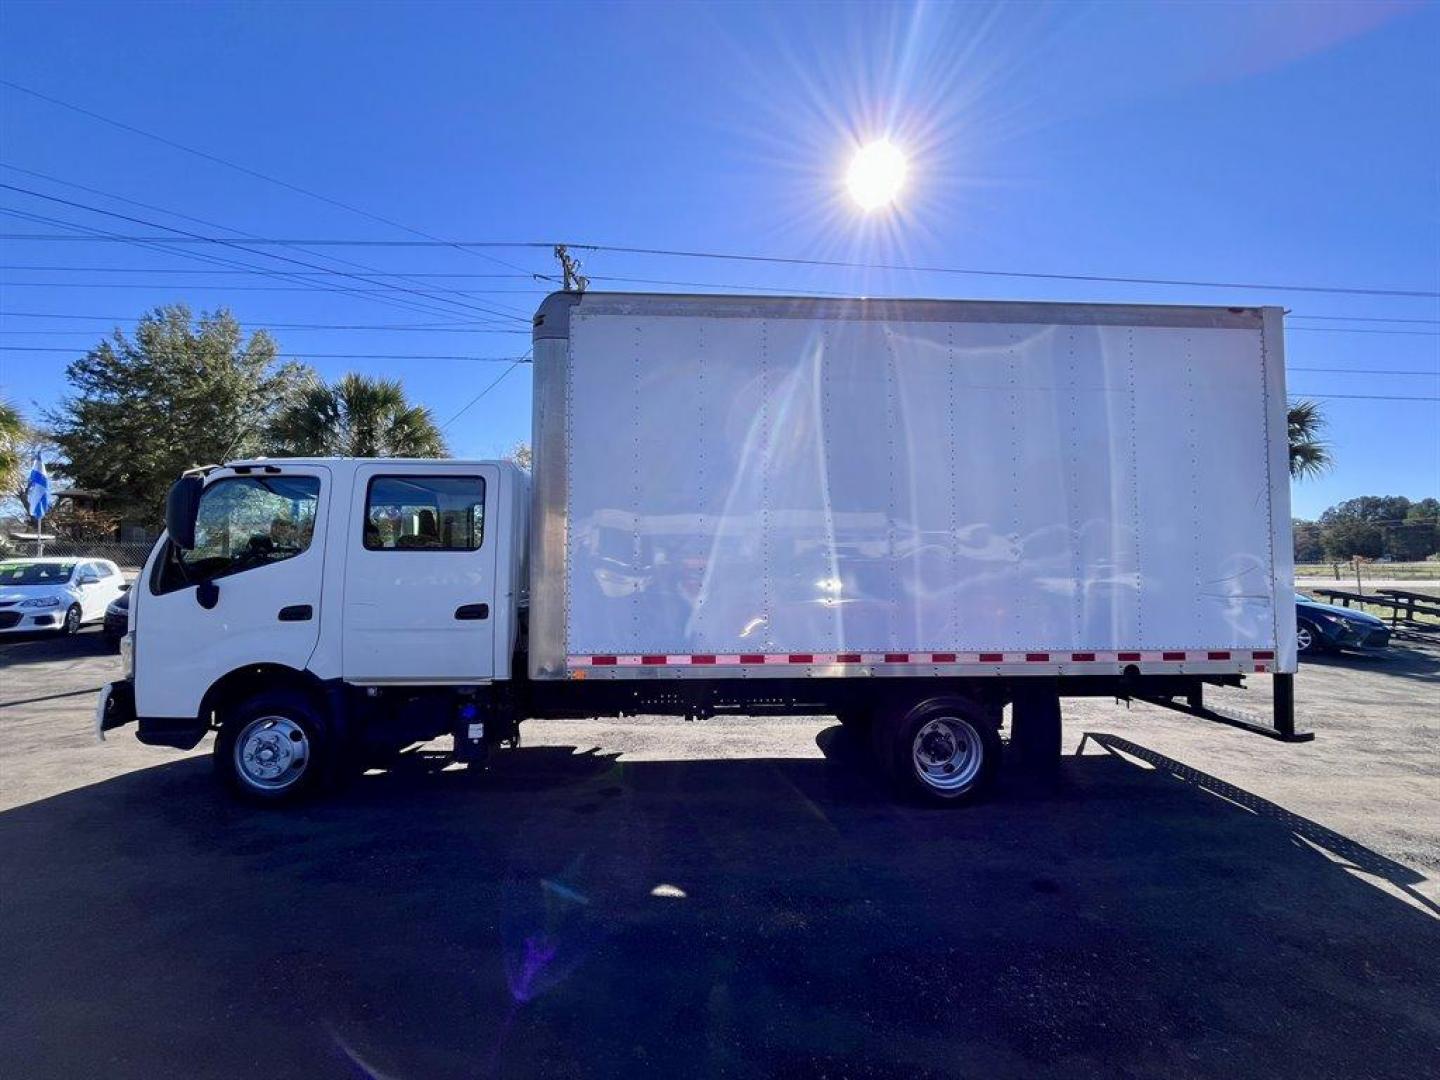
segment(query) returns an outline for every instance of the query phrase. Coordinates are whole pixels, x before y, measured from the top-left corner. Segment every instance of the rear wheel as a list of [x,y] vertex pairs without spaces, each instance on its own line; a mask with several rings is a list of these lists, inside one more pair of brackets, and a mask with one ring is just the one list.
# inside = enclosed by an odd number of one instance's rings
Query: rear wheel
[[322,715],[306,695],[284,690],[257,693],[226,713],[215,745],[214,763],[218,779],[237,797],[256,804],[275,805],[296,801],[316,791],[330,765],[331,749]]
[[875,745],[886,773],[904,794],[924,802],[939,805],[957,805],[979,800],[993,784],[999,765],[1002,749],[995,718],[986,710],[965,698],[947,697],[928,700],[875,726]]

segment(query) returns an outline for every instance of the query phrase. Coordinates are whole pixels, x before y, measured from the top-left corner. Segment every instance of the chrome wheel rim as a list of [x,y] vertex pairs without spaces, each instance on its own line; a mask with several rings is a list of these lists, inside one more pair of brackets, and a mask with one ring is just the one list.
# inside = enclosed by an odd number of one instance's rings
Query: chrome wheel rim
[[1302,652],[1306,652],[1310,650],[1313,644],[1313,638],[1309,629],[1302,626],[1297,629],[1296,643],[1298,651]]
[[259,790],[272,792],[286,789],[298,781],[308,766],[310,755],[308,738],[303,729],[291,719],[279,716],[265,716],[251,721],[242,731],[235,744],[234,759],[237,773],[245,783]]
[[970,722],[960,717],[940,716],[930,720],[918,729],[912,743],[912,758],[916,775],[929,787],[940,792],[957,793],[973,784],[980,771],[984,753],[983,744],[978,732]]
[[74,633],[79,630],[81,615],[79,608],[73,606],[67,610],[64,622],[64,630],[68,633]]

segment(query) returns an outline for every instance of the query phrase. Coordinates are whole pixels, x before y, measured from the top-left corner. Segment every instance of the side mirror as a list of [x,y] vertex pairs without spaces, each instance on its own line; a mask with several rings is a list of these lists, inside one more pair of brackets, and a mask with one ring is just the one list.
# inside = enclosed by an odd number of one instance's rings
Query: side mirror
[[98,583],[99,579],[98,575],[91,571],[87,571],[78,575],[76,581],[78,585],[84,586]]
[[172,484],[167,497],[165,513],[166,528],[170,541],[182,550],[192,550],[195,545],[195,526],[199,503],[203,488],[203,478],[193,476],[183,476]]
[[119,587],[119,591],[122,593],[128,592],[132,587],[130,582],[124,582]]

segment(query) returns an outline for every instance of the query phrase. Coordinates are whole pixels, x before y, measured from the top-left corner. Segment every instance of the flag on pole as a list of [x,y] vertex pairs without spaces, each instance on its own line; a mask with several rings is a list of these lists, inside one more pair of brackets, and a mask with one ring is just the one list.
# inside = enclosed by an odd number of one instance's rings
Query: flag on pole
[[31,516],[37,519],[43,518],[49,511],[51,505],[49,479],[41,455],[37,452],[34,457],[26,488],[27,507]]

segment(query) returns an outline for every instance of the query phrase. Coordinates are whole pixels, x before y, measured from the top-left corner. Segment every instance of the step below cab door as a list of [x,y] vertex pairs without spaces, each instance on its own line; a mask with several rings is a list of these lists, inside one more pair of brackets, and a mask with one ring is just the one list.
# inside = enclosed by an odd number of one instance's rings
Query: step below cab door
[[474,684],[494,678],[496,579],[496,554],[499,523],[493,520],[499,492],[499,470],[493,466],[379,463],[360,466],[351,496],[353,535],[346,538],[342,663],[344,679],[355,684]]

